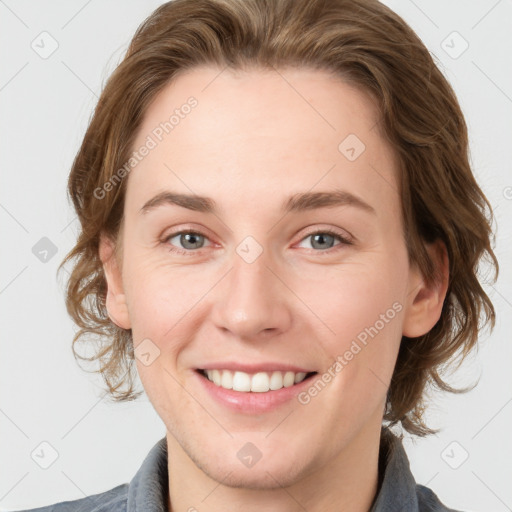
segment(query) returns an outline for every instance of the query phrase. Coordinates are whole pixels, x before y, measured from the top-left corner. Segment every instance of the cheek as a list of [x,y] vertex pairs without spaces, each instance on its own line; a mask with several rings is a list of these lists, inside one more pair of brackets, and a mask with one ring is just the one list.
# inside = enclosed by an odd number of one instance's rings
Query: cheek
[[388,316],[393,317],[393,323],[397,323],[395,314],[397,307],[393,308],[394,303],[400,303],[401,297],[400,292],[401,286],[398,280],[391,282],[386,271],[380,267],[361,267],[350,269],[346,268],[322,281],[316,281],[314,285],[302,287],[301,296],[307,297],[307,303],[311,310],[324,324],[333,338],[346,341],[352,339],[379,320],[381,314],[385,314],[387,310],[393,309]]
[[379,263],[375,260],[372,265],[355,265],[350,269],[346,267],[321,288],[311,287],[303,292],[308,298],[308,304],[321,320],[326,332],[320,338],[331,362],[341,359],[343,365],[342,378],[338,380],[340,386],[358,389],[359,394],[363,388],[369,389],[380,380],[387,385],[390,380],[401,338],[402,324],[403,298],[401,292],[405,287],[405,274],[398,261],[393,265],[391,257],[386,264],[385,259]]
[[155,340],[155,343],[162,344],[164,340],[175,336],[176,326],[187,317],[196,306],[200,299],[212,286],[214,282],[214,276],[206,276],[196,271],[190,266],[174,267],[162,262],[162,258],[156,258],[149,255],[133,258],[131,263],[126,265],[127,286],[126,287],[129,312],[132,323],[132,330],[135,340],[147,337]]

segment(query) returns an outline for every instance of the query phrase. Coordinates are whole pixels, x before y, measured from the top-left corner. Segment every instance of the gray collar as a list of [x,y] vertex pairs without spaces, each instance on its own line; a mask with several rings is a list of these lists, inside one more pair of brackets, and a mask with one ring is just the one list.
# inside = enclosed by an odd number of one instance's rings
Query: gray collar
[[[451,511],[444,506],[430,489],[416,484],[412,474],[407,456],[402,444],[402,438],[395,435],[387,428],[383,427],[381,431],[381,438],[379,456],[379,488],[370,512],[388,512]],[[127,501],[127,512],[167,512],[168,490],[167,443],[165,437],[155,444],[129,485]]]

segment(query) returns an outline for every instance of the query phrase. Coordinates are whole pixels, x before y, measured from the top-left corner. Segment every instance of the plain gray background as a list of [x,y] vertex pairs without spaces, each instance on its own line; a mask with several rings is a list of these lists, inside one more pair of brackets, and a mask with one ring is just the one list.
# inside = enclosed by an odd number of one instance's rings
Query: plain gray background
[[[2,236],[0,291],[1,324],[0,403],[0,510],[11,510],[40,506],[101,492],[131,480],[150,448],[166,434],[164,426],[144,394],[137,402],[114,404],[105,399],[100,377],[81,371],[71,354],[71,342],[75,328],[64,309],[63,276],[57,281],[56,268],[74,242],[78,225],[66,196],[66,182],[69,169],[105,80],[120,61],[137,26],[162,2],[133,0],[43,1],[0,0],[0,117],[1,158],[0,221]],[[478,387],[462,396],[434,394],[427,418],[430,425],[442,429],[439,435],[413,441],[408,435],[404,442],[416,481],[432,488],[447,506],[467,511],[503,512],[512,510],[512,288],[511,284],[512,150],[512,4],[510,0],[449,1],[445,0],[386,0],[386,4],[403,17],[423,40],[457,93],[469,127],[471,159],[476,177],[494,207],[498,226],[496,249],[501,267],[498,283],[484,286],[497,309],[497,323],[494,333],[482,332],[480,348],[449,382],[463,386],[481,378]],[[45,236],[55,248],[43,263],[36,255]],[[31,456],[34,452],[46,454],[37,464]],[[40,466],[52,462],[52,453],[57,458],[46,470]]]

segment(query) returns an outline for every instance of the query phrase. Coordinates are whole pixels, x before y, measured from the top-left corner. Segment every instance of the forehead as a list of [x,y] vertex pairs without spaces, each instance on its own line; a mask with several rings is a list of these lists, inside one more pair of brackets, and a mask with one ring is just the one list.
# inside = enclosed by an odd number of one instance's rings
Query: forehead
[[263,196],[276,198],[276,207],[281,205],[283,198],[304,190],[348,189],[373,204],[385,204],[396,210],[398,199],[394,155],[380,133],[378,108],[370,96],[325,71],[301,68],[237,71],[204,66],[180,74],[158,94],[146,111],[133,145],[134,151],[145,145],[153,146],[129,174],[127,203],[139,208],[156,193],[169,190],[200,195],[227,199],[238,207]]

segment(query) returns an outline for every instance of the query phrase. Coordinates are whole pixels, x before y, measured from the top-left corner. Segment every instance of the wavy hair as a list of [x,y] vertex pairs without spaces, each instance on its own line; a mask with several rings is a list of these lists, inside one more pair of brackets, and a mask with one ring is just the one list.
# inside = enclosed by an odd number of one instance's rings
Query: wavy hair
[[[387,396],[384,420],[400,425],[411,434],[423,436],[437,432],[426,425],[423,416],[428,385],[453,393],[468,391],[451,387],[441,375],[460,357],[459,365],[476,345],[481,328],[490,322],[494,329],[495,311],[479,280],[478,267],[483,257],[494,268],[496,281],[500,267],[491,246],[493,215],[491,205],[476,182],[470,164],[466,122],[454,92],[420,39],[401,17],[376,0],[173,0],[158,7],[137,29],[125,55],[104,86],[69,175],[68,190],[81,226],[77,241],[60,266],[73,263],[66,289],[66,309],[79,328],[71,344],[75,358],[95,362],[114,401],[133,400],[143,392],[134,392],[134,354],[131,330],[122,330],[110,320],[105,305],[107,286],[99,254],[100,233],[105,233],[117,242],[122,219],[127,178],[101,196],[97,190],[113,180],[130,156],[133,140],[150,103],[180,72],[203,64],[236,69],[275,69],[291,66],[327,70],[370,94],[378,103],[380,118],[379,127],[397,156],[402,217],[409,262],[418,266],[428,284],[436,280],[439,272],[424,245],[440,238],[447,248],[449,261],[449,285],[439,321],[427,334],[416,338],[403,338]],[[79,356],[75,344],[80,341],[95,349],[92,357]]]

